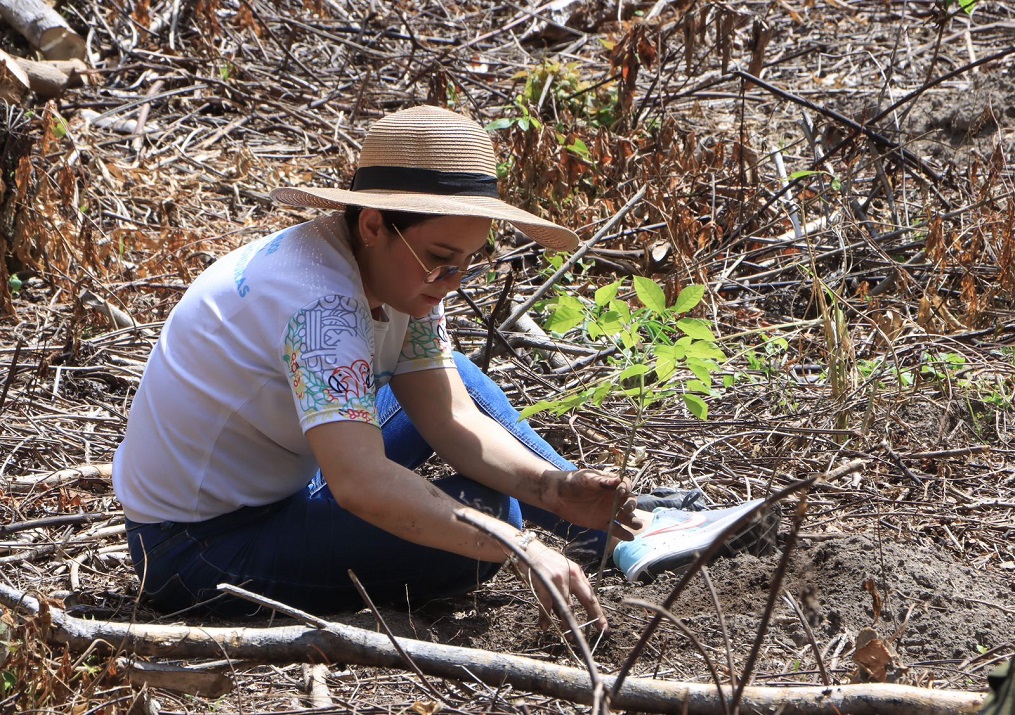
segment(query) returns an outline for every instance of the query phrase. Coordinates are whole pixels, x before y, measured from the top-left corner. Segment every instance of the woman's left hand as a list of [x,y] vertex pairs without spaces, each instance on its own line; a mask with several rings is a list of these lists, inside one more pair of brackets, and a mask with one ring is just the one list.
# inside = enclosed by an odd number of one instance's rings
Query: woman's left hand
[[631,482],[614,474],[592,469],[582,469],[574,471],[551,471],[544,474],[548,481],[556,486],[551,497],[552,511],[564,519],[576,525],[607,531],[611,519],[615,520],[613,534],[622,540],[631,540],[633,536],[631,529],[636,530],[642,525],[635,516],[636,500],[631,494]]

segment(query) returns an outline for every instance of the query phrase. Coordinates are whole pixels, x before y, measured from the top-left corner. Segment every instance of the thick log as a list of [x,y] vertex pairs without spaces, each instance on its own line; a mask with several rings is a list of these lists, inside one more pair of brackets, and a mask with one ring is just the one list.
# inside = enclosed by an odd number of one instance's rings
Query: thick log
[[30,79],[13,57],[0,50],[0,100],[13,105],[18,105],[30,88]]
[[42,0],[0,0],[0,17],[26,38],[32,45],[41,51],[47,60],[86,59],[86,44],[83,38],[73,31],[62,17]]
[[68,60],[39,62],[20,58],[14,58],[18,66],[27,74],[31,90],[44,99],[59,97],[66,89],[81,86],[84,81],[84,73],[88,68],[82,60]]
[[[171,626],[94,621],[71,617],[52,606],[49,611],[51,626],[43,635],[50,644],[62,644],[79,653],[91,648],[113,648],[136,655],[179,659],[222,658],[279,663],[348,663],[402,669],[406,668],[403,657],[385,635],[333,622],[327,629],[292,626],[264,628]],[[742,698],[742,712],[779,712],[785,715],[963,715],[975,713],[983,702],[983,694],[949,690],[932,690],[900,685],[872,684],[864,685],[782,687],[747,687]],[[513,688],[584,704],[592,703],[593,692],[588,672],[519,656],[398,638],[401,648],[424,674],[464,681],[478,679],[495,688],[509,683]],[[714,685],[671,682],[641,678],[626,678],[619,696],[610,703],[613,708],[660,713],[686,713],[690,715],[718,715],[724,708]],[[27,614],[39,613],[39,601],[0,583],[0,603]],[[601,677],[608,692],[615,680],[611,675]]]

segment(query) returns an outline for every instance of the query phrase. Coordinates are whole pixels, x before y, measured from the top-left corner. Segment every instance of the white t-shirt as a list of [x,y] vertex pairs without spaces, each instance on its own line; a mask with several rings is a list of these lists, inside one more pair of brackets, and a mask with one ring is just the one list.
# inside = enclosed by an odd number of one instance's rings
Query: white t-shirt
[[441,304],[422,320],[383,307],[387,321],[373,321],[341,214],[332,214],[273,234],[229,253],[200,275],[173,310],[152,353],[133,403],[124,439],[113,459],[113,485],[128,518],[140,523],[203,521],[245,506],[260,506],[280,500],[305,487],[318,469],[304,433],[316,425],[348,419],[378,425],[375,403],[376,389],[396,374],[428,369],[455,367]]

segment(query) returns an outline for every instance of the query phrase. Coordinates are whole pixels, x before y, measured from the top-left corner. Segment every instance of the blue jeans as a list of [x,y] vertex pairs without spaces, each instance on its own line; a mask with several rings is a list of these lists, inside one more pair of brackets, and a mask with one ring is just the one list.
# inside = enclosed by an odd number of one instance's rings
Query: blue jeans
[[[322,613],[361,608],[364,603],[347,575],[351,569],[374,601],[416,603],[465,592],[495,575],[501,564],[479,561],[405,541],[362,520],[338,505],[319,474],[303,491],[267,506],[247,507],[203,522],[142,524],[127,521],[127,535],[132,559],[145,593],[161,611],[176,611],[199,605],[224,617],[253,613],[256,605],[219,593],[216,585],[227,582],[309,612]],[[578,528],[541,509],[530,507],[461,475],[436,480],[435,485],[461,503],[477,508],[521,528],[524,519],[580,544],[582,550],[601,554],[606,542],[604,532]],[[465,357],[455,353],[456,365],[471,396],[483,412],[496,420],[530,450],[564,471],[575,468],[520,419],[500,388]],[[377,405],[387,457],[411,470],[418,467],[434,453],[412,424],[387,386],[378,391]]]

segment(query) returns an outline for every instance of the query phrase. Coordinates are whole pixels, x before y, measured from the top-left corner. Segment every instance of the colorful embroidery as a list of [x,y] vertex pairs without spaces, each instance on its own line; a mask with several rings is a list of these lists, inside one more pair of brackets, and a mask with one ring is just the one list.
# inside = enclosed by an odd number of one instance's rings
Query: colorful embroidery
[[446,327],[446,320],[442,310],[440,305],[425,317],[418,320],[414,319],[409,322],[401,353],[401,359],[409,361],[424,360],[441,363],[451,355],[452,350]]
[[372,356],[375,350],[370,315],[358,301],[342,296],[329,296],[298,312],[288,323],[283,358],[291,385],[304,416],[325,413],[338,414],[347,419],[377,424],[373,370],[369,361],[356,355]]

